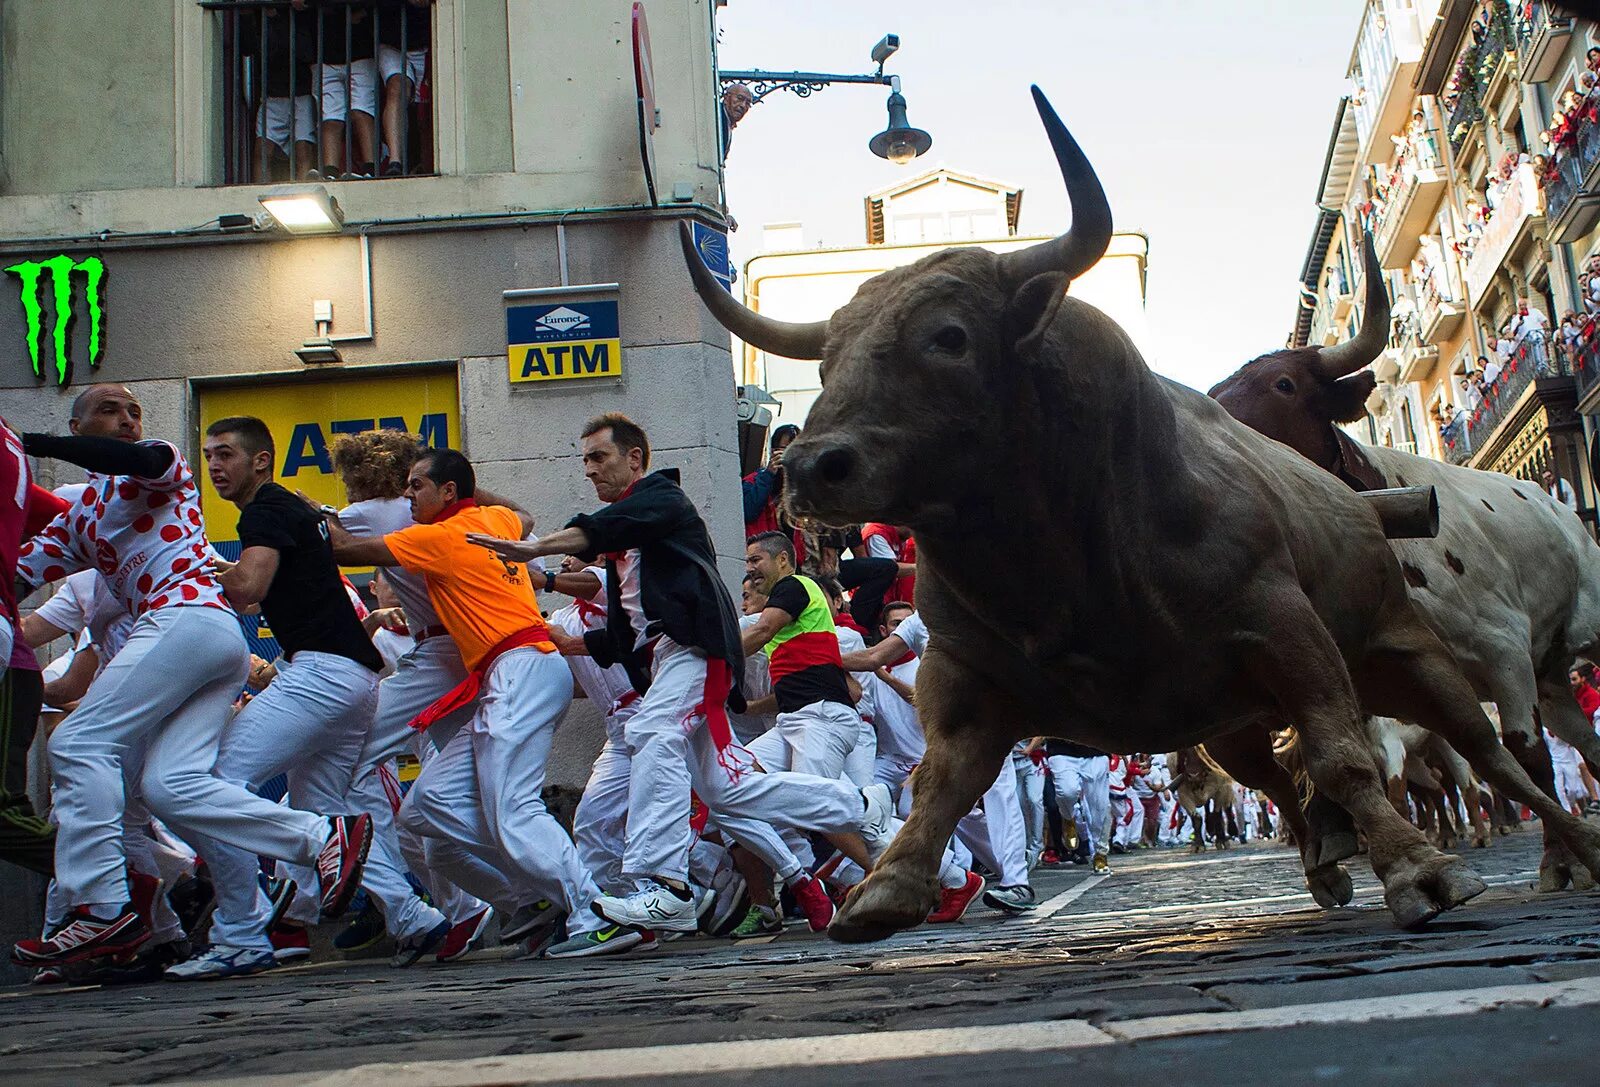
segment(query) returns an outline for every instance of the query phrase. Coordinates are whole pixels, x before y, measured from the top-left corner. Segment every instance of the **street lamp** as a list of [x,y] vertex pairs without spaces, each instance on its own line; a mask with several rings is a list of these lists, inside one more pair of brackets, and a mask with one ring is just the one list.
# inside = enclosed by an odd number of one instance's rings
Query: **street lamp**
[[344,216],[335,199],[320,185],[284,185],[271,188],[258,195],[258,201],[270,216],[284,229],[293,234],[335,233],[341,231]]
[[884,74],[883,63],[899,49],[899,37],[888,33],[872,49],[871,58],[877,65],[877,72],[858,75],[804,72],[781,73],[762,70],[721,71],[718,80],[724,91],[734,84],[746,84],[750,87],[752,107],[773,92],[783,90],[805,98],[829,85],[842,83],[887,85],[892,90],[887,102],[888,120],[885,130],[869,140],[869,149],[880,158],[903,165],[931,149],[932,139],[928,132],[910,126],[906,114],[906,100],[901,92],[899,77]]

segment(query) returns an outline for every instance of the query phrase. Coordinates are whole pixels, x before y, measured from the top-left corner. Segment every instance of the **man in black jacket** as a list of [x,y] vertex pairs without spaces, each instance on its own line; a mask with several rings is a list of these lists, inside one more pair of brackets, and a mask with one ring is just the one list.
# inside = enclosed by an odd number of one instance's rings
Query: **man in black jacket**
[[625,732],[633,759],[623,876],[637,881],[640,889],[628,897],[600,896],[593,908],[612,923],[669,931],[692,931],[696,924],[695,902],[687,879],[690,786],[715,816],[840,835],[860,834],[871,857],[879,855],[891,839],[891,804],[884,786],[860,790],[846,782],[793,773],[761,773],[731,735],[726,708],[743,709],[743,658],[735,605],[715,566],[715,554],[706,526],[670,469],[647,475],[650,447],[644,431],[624,415],[611,413],[589,421],[581,438],[585,474],[606,506],[533,543],[470,536],[504,557],[526,562],[548,555],[606,556],[608,625],[579,639],[551,629],[551,636],[565,653],[591,654],[602,667],[622,663],[643,697]]

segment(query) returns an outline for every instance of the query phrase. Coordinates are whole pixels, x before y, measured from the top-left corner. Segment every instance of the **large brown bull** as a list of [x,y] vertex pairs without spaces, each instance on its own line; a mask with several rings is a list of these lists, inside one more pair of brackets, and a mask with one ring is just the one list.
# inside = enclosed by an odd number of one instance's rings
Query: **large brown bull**
[[[1600,649],[1600,550],[1575,515],[1532,483],[1353,441],[1334,424],[1360,418],[1377,379],[1367,367],[1384,348],[1389,322],[1389,299],[1369,236],[1365,245],[1365,307],[1361,331],[1345,345],[1278,350],[1250,362],[1210,391],[1232,417],[1294,449],[1355,490],[1420,484],[1434,487],[1441,505],[1437,536],[1391,542],[1417,611],[1447,646],[1478,696],[1497,705],[1506,746],[1545,792],[1555,795],[1550,755],[1538,734],[1535,707],[1544,726],[1568,741],[1600,772],[1600,739],[1572,696],[1566,678],[1574,657]],[[1540,889],[1592,885],[1547,822]],[[1481,776],[1488,770],[1463,750]]]
[[[1541,794],[1505,750],[1438,639],[1416,615],[1376,515],[1358,495],[1302,457],[1232,420],[1213,399],[1152,374],[1125,333],[1100,311],[1065,295],[1068,284],[1102,256],[1112,235],[1109,207],[1092,168],[1037,88],[1034,94],[1066,183],[1075,219],[1068,235],[1004,256],[974,248],[950,249],[871,279],[829,320],[808,325],[773,321],[736,304],[702,266],[685,229],[684,250],[697,290],[720,321],[748,344],[793,358],[820,358],[824,387],[801,438],[785,452],[786,481],[795,512],[834,524],[878,520],[913,526],[919,543],[918,603],[932,636],[918,679],[919,713],[928,739],[909,820],[868,879],[852,893],[829,931],[838,940],[870,940],[919,923],[936,903],[936,866],[955,825],[991,783],[1026,723],[1112,751],[1169,750],[1237,733],[1265,745],[1264,721],[1294,720],[1311,778],[1364,829],[1389,908],[1401,926],[1417,926],[1485,889],[1458,859],[1438,852],[1389,805],[1361,736],[1361,706],[1422,722],[1493,765],[1507,790],[1557,825],[1581,861],[1600,871],[1600,834]],[[998,588],[990,574],[999,539],[1022,568]],[[1316,872],[1323,842],[1303,841],[1305,865]]]

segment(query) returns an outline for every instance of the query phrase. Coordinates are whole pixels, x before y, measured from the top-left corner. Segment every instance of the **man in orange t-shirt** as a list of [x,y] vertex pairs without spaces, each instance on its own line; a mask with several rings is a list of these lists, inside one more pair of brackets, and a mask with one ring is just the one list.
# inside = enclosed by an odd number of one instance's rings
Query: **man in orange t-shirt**
[[[416,524],[376,539],[356,539],[330,520],[334,556],[343,565],[399,566],[424,578],[430,599],[470,673],[465,681],[418,716],[412,726],[421,729],[478,698],[474,715],[425,767],[407,795],[399,814],[400,823],[420,835],[450,840],[505,875],[524,903],[554,897],[541,889],[559,885],[570,937],[611,928],[590,909],[599,888],[579,860],[571,839],[540,799],[553,735],[572,698],[572,675],[549,636],[526,568],[467,542],[468,532],[520,540],[531,526],[522,515],[504,507],[477,505],[474,469],[459,451],[430,448],[412,466],[405,490]],[[639,940],[594,940],[592,953],[624,949]]]

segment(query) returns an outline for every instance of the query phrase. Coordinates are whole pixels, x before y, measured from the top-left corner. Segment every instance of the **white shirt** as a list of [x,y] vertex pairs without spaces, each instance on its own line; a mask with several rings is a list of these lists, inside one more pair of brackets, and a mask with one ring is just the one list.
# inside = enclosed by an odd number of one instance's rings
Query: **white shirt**
[[[339,511],[339,523],[353,536],[360,539],[380,538],[415,525],[408,500],[401,498],[377,498],[354,503]],[[428,593],[422,574],[409,573],[399,566],[385,567],[384,575],[393,589],[405,613],[413,634],[441,625]]]
[[[914,706],[874,673],[868,676],[875,704],[874,727],[877,733],[879,755],[907,762],[919,762],[925,754],[926,744],[921,725]],[[920,661],[915,658],[887,669],[898,681],[914,687]]]
[[1568,482],[1557,476],[1554,487],[1546,491],[1568,508],[1577,511],[1577,502],[1575,493]]
[[[626,670],[619,664],[602,669],[589,655],[574,655],[565,658],[577,682],[591,702],[605,716],[634,688]],[[586,631],[603,628],[605,621],[605,607],[604,570],[592,567],[585,571],[601,576],[602,586],[598,593],[588,602],[593,608],[583,610],[576,604],[569,605],[550,614],[546,622],[572,636],[581,637]]]
[[17,574],[25,584],[35,587],[85,569],[98,569],[116,599],[134,616],[169,606],[207,606],[234,614],[218,581],[213,552],[204,531],[197,485],[188,463],[172,443],[146,439],[141,446],[164,446],[172,452],[172,462],[165,472],[154,478],[91,474],[71,499],[72,505],[20,549]]
[[[862,718],[870,722],[875,720],[875,699],[866,681],[873,673],[862,671],[851,673],[862,687],[862,696],[855,708]],[[836,626],[835,631],[842,655],[864,650],[866,646],[862,635],[850,627]]]
[[928,631],[918,612],[914,611],[899,624],[894,633],[904,641],[910,650],[920,658],[926,652],[929,636]]
[[887,540],[882,535],[874,535],[867,540],[867,546],[868,556],[872,558],[886,559],[898,561],[896,554]]
[[87,631],[89,643],[97,647],[103,668],[122,648],[134,624],[134,619],[110,590],[103,577],[97,570],[83,570],[68,577],[55,594],[39,606],[36,613],[42,620],[57,628],[74,635]]

